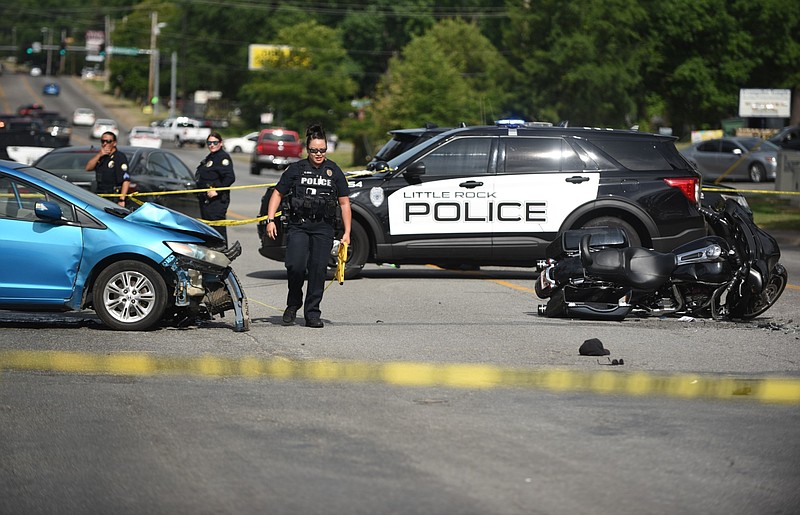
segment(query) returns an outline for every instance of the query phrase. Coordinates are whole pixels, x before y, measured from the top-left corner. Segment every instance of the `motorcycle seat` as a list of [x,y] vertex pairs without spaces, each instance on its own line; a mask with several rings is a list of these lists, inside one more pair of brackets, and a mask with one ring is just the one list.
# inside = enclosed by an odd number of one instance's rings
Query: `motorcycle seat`
[[658,252],[648,249],[637,247],[632,247],[621,249],[606,249],[595,252],[589,252],[588,243],[581,240],[581,260],[587,275],[597,279],[644,290],[653,290],[664,284],[669,278],[677,266],[675,254]]

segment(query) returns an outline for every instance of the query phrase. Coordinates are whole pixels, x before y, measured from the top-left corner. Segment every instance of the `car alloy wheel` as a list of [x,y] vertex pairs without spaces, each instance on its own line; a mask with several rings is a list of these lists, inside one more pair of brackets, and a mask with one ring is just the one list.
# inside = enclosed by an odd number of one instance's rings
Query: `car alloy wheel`
[[137,261],[121,261],[110,266],[101,272],[94,287],[94,309],[105,324],[114,329],[121,330],[145,330],[156,324],[163,316],[166,304],[166,288],[163,278],[149,266]]

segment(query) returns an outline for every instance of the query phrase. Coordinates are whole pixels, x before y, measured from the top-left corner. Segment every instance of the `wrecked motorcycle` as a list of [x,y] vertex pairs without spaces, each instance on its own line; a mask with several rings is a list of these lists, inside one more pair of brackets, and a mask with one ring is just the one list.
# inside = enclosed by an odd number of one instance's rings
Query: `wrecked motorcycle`
[[753,223],[749,214],[736,201],[728,200],[720,212],[700,207],[710,229],[709,235],[681,246],[670,253],[661,253],[649,249],[629,246],[627,236],[622,228],[604,227],[565,231],[548,246],[546,260],[539,262],[540,275],[535,286],[536,295],[549,301],[537,309],[542,316],[603,320],[621,320],[632,313],[647,316],[686,316],[741,320],[751,319],[765,312],[778,300],[787,285],[787,271],[779,262],[780,251],[776,240]]

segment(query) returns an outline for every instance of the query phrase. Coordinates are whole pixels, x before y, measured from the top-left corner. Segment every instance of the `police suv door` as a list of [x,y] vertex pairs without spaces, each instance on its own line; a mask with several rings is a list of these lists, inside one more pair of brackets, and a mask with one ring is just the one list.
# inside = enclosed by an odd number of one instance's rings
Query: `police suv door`
[[424,165],[424,173],[414,178],[397,176],[392,181],[409,181],[388,196],[390,238],[395,256],[413,259],[464,262],[489,259],[491,252],[491,216],[489,209],[494,193],[494,174],[497,138],[482,136],[471,137],[465,136],[447,142],[409,164],[407,170]]
[[566,217],[581,205],[596,199],[599,185],[599,171],[586,169],[577,152],[561,137],[509,136],[501,139],[492,210],[494,214],[492,221],[493,239],[493,262],[500,264],[516,264],[533,265],[536,258],[533,251],[539,246],[548,244],[559,230]]

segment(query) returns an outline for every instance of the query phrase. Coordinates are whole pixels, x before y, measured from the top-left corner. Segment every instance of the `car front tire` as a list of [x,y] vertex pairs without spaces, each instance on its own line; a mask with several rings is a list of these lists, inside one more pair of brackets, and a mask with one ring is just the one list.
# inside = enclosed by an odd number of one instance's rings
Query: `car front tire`
[[93,293],[94,309],[102,321],[113,330],[140,331],[150,329],[162,319],[167,305],[167,290],[165,282],[161,275],[151,267],[138,261],[126,260],[112,264],[101,272],[94,286]]
[[761,182],[765,179],[765,175],[766,175],[764,166],[760,163],[756,162],[752,162],[748,168],[748,173],[751,181],[755,183]]

